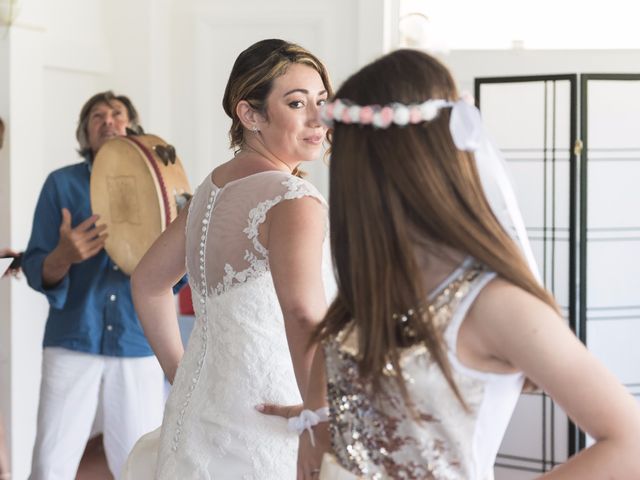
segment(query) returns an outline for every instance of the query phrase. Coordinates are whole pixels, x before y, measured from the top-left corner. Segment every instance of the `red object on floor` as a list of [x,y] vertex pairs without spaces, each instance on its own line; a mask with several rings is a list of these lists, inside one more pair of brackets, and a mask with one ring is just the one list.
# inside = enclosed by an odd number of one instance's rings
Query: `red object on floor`
[[194,315],[194,311],[193,306],[191,289],[189,285],[185,285],[180,291],[178,295],[179,295],[179,310],[181,315]]

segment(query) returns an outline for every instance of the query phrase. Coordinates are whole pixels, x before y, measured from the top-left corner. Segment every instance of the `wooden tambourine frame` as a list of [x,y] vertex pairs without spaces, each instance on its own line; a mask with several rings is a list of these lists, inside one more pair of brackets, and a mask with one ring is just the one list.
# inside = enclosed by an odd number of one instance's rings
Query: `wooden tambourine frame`
[[191,190],[183,167],[173,148],[157,136],[146,134],[112,138],[100,148],[93,162],[90,186],[92,213],[100,215],[98,225],[106,223],[108,236],[105,246],[106,251],[122,271],[130,275],[140,260],[155,240],[174,218],[191,196]]

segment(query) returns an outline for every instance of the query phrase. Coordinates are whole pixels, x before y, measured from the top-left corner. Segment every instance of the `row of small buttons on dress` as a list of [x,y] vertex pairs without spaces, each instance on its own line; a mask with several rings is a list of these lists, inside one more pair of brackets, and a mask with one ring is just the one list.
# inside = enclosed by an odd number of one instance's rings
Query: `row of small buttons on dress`
[[207,332],[206,301],[207,290],[205,268],[205,249],[208,230],[211,213],[216,194],[216,190],[212,190],[208,200],[205,215],[202,221],[199,255],[200,285],[199,314],[199,318],[201,334],[200,337],[202,342],[201,349],[196,368],[194,372],[187,392],[185,395],[185,400],[182,404],[179,414],[171,448],[174,452],[177,451],[182,429],[185,413],[191,397],[199,378],[206,354],[207,342]]

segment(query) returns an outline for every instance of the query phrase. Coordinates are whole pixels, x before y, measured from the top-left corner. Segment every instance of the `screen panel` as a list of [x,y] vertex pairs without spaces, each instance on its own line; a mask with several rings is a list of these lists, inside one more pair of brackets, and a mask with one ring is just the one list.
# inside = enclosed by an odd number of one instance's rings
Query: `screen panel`
[[[576,322],[576,260],[577,256],[576,207],[576,159],[572,150],[575,142],[577,121],[576,114],[576,75],[476,79],[476,95],[487,130],[503,153],[540,271],[545,285],[555,296],[567,321],[573,328]],[[568,457],[570,432],[568,418],[545,393],[522,394],[498,455],[495,471],[496,479],[531,479],[563,462]]]
[[[584,145],[580,166],[583,173],[581,202],[584,206],[581,211],[581,253],[580,282],[583,287],[580,306],[581,337],[588,347],[627,387],[636,398],[640,400],[640,351],[637,347],[637,340],[640,336],[640,290],[636,275],[640,268],[640,157],[640,74],[584,74],[581,79],[582,126]],[[592,440],[581,434],[580,446],[589,445]]]

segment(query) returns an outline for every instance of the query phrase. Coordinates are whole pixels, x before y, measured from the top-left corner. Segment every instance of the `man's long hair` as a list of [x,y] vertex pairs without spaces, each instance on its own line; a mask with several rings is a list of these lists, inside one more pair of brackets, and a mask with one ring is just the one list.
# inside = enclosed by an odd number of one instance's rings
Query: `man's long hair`
[[90,112],[94,106],[100,103],[104,103],[110,105],[113,100],[117,100],[123,103],[127,110],[130,124],[130,126],[133,130],[137,130],[139,126],[139,118],[138,113],[130,99],[126,96],[122,95],[117,95],[110,91],[101,92],[94,95],[83,105],[79,117],[76,132],[76,136],[79,145],[78,152],[80,156],[84,157],[92,153],[88,137],[88,125]]

